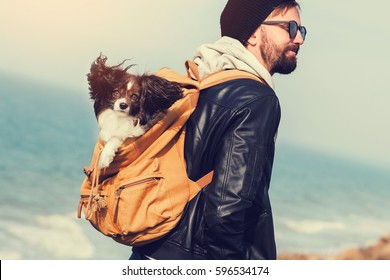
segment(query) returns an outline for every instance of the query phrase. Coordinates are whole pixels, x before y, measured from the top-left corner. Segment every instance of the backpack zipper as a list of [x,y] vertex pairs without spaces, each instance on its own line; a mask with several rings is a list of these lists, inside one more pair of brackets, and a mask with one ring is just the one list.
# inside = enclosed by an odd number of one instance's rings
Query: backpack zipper
[[122,191],[126,188],[141,184],[147,183],[155,181],[158,181],[163,178],[162,177],[158,177],[154,176],[156,177],[147,178],[134,182],[124,185],[120,187],[116,190],[116,195],[118,200],[120,196]]
[[138,185],[152,182],[161,180],[164,177],[160,176],[156,176],[152,177],[143,179],[127,184],[124,185],[118,188],[115,193],[116,193],[115,201],[116,199],[115,205],[115,209],[114,213],[113,220],[116,225],[117,221],[118,211],[118,206],[121,193],[126,188]]

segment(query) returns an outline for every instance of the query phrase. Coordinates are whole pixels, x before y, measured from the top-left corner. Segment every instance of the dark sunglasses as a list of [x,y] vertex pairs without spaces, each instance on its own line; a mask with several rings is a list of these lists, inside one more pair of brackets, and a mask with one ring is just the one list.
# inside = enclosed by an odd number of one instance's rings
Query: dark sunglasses
[[262,23],[262,24],[271,25],[284,25],[288,24],[288,30],[290,38],[292,39],[296,37],[298,30],[299,30],[304,41],[307,33],[307,32],[306,28],[303,26],[299,26],[296,21],[267,21]]

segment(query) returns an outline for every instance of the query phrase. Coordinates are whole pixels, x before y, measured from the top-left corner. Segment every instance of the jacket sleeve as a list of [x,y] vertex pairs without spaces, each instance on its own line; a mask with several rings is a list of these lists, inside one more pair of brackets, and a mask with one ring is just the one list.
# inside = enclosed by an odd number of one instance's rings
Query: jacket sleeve
[[[248,252],[244,237],[246,230],[246,218],[248,211],[252,206],[256,197],[260,196],[260,200],[268,201],[269,178],[264,178],[265,174],[270,175],[272,167],[274,146],[274,140],[280,120],[280,108],[277,96],[267,95],[256,99],[231,113],[233,116],[224,129],[223,134],[219,137],[214,164],[214,179],[204,191],[205,197],[205,209],[204,216],[205,222],[204,239],[209,257],[213,259],[248,259]],[[260,211],[268,211],[269,202],[260,204]]]

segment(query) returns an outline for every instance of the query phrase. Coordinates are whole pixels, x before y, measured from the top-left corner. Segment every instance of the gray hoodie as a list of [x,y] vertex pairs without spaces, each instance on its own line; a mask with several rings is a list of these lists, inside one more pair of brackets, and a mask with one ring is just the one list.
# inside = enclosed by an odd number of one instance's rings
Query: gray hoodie
[[238,40],[228,37],[222,37],[213,44],[205,44],[200,46],[196,51],[194,61],[198,66],[198,69],[201,79],[213,73],[223,70],[232,69],[236,69],[248,72],[260,78],[274,90],[274,86],[272,78],[270,74],[264,66],[258,61],[256,57],[243,46]]

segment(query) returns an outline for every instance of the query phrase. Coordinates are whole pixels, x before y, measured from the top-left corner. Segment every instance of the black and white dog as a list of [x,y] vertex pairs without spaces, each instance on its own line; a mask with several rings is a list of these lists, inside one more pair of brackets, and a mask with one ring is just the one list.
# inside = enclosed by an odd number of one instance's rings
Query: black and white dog
[[179,99],[183,97],[183,93],[179,84],[175,83],[154,75],[134,75],[127,72],[132,66],[123,67],[124,62],[118,65],[112,66],[106,66],[107,57],[100,55],[91,65],[90,71],[87,75],[89,86],[89,93],[92,100],[94,100],[94,108],[100,129],[99,137],[105,144],[100,156],[98,166],[100,168],[108,167],[112,161],[118,149],[126,138],[141,136],[164,116],[168,108]]

